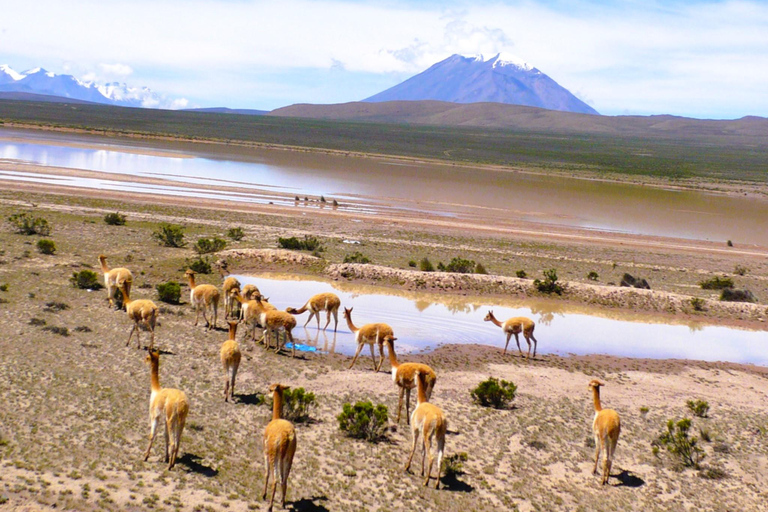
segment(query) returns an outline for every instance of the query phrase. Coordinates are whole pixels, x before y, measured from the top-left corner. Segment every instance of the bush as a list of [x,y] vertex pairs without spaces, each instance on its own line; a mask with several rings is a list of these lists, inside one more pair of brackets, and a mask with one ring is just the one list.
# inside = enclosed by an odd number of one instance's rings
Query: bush
[[100,281],[99,276],[96,272],[89,270],[83,270],[79,272],[74,272],[69,281],[74,288],[96,290],[103,288],[103,286]]
[[420,270],[426,272],[432,272],[435,270],[434,267],[430,261],[427,257],[425,257],[420,261],[419,266]]
[[687,418],[683,418],[676,423],[672,420],[667,421],[667,430],[658,436],[658,437],[653,443],[654,449],[654,453],[658,453],[659,447],[665,447],[672,454],[678,457],[683,465],[687,467],[698,467],[698,462],[705,457],[703,450],[697,446],[697,438],[689,436],[688,432],[691,426],[691,420]]
[[737,275],[744,276],[750,270],[745,267],[740,265],[736,265],[734,269],[733,273]]
[[442,462],[442,470],[446,478],[450,478],[450,477],[463,474],[463,463],[468,460],[468,454],[465,452],[460,452],[444,458]]
[[709,406],[707,402],[702,400],[687,400],[686,404],[690,411],[697,417],[706,418],[708,414]]
[[166,223],[162,223],[156,231],[152,233],[152,237],[158,241],[162,245],[168,247],[180,248],[185,246],[187,244],[184,240],[184,229],[182,226]]
[[220,238],[202,238],[197,240],[193,248],[199,255],[218,252],[225,249],[226,245],[226,241]]
[[551,294],[551,293],[562,294],[564,290],[563,286],[557,283],[558,277],[556,273],[556,269],[550,269],[543,272],[545,278],[544,282],[538,279],[535,279],[533,284],[539,292]]
[[304,239],[300,241],[297,237],[284,238],[280,237],[277,242],[281,248],[293,250],[320,251],[322,250],[320,242],[315,236],[305,235]]
[[37,235],[46,236],[50,235],[51,229],[46,219],[38,217],[34,217],[26,213],[18,213],[10,216],[8,220],[17,233],[28,235]]
[[690,302],[692,307],[693,307],[694,311],[704,311],[704,308],[705,302],[703,299],[699,298],[691,298]]
[[471,395],[474,401],[482,406],[491,407],[498,409],[504,408],[508,402],[514,400],[517,387],[511,382],[490,377],[488,380],[482,382],[473,390],[471,390]]
[[3,283],[5,284],[0,285],[0,291],[4,292],[8,291],[9,288],[9,284],[7,283]]
[[699,283],[702,289],[715,290],[721,290],[734,287],[734,283],[732,279],[727,277],[721,277],[716,276],[708,280],[702,281]]
[[40,239],[37,243],[37,247],[38,251],[42,254],[49,255],[53,255],[56,251],[56,249],[54,241],[49,239]]
[[417,264],[415,260],[409,260],[408,265],[409,267],[413,268],[417,267]]
[[235,228],[230,228],[227,233],[228,237],[235,241],[239,241],[243,239],[245,236],[244,230],[240,227],[233,227]]
[[358,251],[352,254],[347,254],[344,258],[343,263],[354,263],[365,264],[370,263],[370,259],[368,258]]
[[599,277],[598,273],[594,271],[590,271],[587,275],[587,279],[594,281],[596,281],[600,278]]
[[211,260],[208,258],[199,257],[196,259],[186,259],[184,268],[180,269],[183,270],[190,269],[197,273],[202,274],[212,274],[212,269]]
[[454,257],[449,264],[444,267],[446,272],[465,273],[472,273],[475,267],[475,263],[473,260],[469,260],[458,257]]
[[344,403],[342,413],[337,416],[341,430],[351,437],[360,439],[364,439],[370,442],[375,442],[383,438],[386,431],[386,427],[388,419],[388,413],[387,408],[384,404],[379,404],[374,408],[373,404],[369,401],[358,402],[353,406],[348,403]]
[[104,222],[109,225],[122,226],[126,224],[126,216],[117,212],[111,213],[106,214],[104,218]]
[[522,278],[527,278],[527,273],[523,270],[519,270],[516,272],[516,276],[519,278],[524,279]]
[[752,303],[756,303],[758,301],[754,296],[751,291],[744,289],[738,289],[726,288],[721,291],[720,300],[723,301],[746,302]]
[[474,273],[477,274],[487,274],[487,271],[485,267],[481,263],[477,263],[474,269]]
[[174,281],[169,281],[169,282],[158,284],[156,288],[159,300],[171,304],[180,304],[181,288],[179,283]]
[[62,336],[67,337],[70,335],[69,331],[67,327],[51,326],[46,326],[42,328],[42,330],[51,332],[58,335]]
[[310,416],[310,410],[316,407],[317,403],[314,393],[306,392],[303,386],[295,389],[288,389],[283,392],[284,407],[283,412],[283,418],[293,422],[304,422],[308,420]]

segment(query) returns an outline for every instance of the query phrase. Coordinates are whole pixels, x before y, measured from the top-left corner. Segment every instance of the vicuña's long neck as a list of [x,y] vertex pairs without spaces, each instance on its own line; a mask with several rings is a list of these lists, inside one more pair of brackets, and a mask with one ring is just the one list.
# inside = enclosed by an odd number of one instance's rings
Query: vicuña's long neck
[[503,325],[495,316],[491,315],[490,316],[490,321],[494,324],[500,327],[503,327]]
[[120,289],[123,299],[123,303],[126,307],[127,308],[132,301],[123,287],[118,288]]
[[296,314],[301,314],[307,311],[308,307],[309,308],[310,303],[309,301],[306,303],[300,308],[296,309]]
[[417,372],[416,374],[417,386],[417,403],[422,404],[420,403],[427,402],[426,390],[425,387],[424,377],[421,373]]
[[193,274],[188,274],[187,277],[188,277],[188,281],[190,288],[194,289],[196,286],[195,282],[195,278]]
[[106,264],[106,258],[102,257],[99,258],[99,259],[101,267],[103,273],[105,273],[109,272],[110,269],[109,268]]
[[273,394],[273,413],[272,420],[280,419],[282,415],[283,401],[283,397],[282,390],[276,389]]
[[596,412],[598,412],[602,410],[600,398],[599,389],[598,387],[594,387],[592,388],[593,392],[593,396],[594,408]]
[[236,322],[230,322],[229,325],[229,340],[235,340],[236,338],[236,334],[238,323]]
[[351,319],[351,314],[347,315],[344,316],[347,322],[347,324],[350,330],[354,333],[358,331],[359,330],[353,323]]
[[397,360],[393,342],[391,342],[386,345],[388,345],[389,357],[390,363],[392,368],[396,368],[400,366]]
[[153,358],[150,363],[151,371],[151,390],[156,392],[161,389],[159,378],[159,360]]

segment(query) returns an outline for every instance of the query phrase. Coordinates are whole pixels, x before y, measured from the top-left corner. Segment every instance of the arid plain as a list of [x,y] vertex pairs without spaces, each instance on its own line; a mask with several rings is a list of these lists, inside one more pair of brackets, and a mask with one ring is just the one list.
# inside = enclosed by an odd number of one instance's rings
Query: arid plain
[[[768,497],[768,412],[765,408],[768,371],[765,367],[712,362],[621,358],[602,355],[561,357],[548,352],[545,326],[536,331],[543,353],[528,362],[513,351],[503,357],[499,345],[449,345],[407,359],[429,364],[439,374],[433,400],[448,416],[447,454],[468,453],[462,473],[443,480],[441,490],[423,488],[417,475],[402,472],[411,438],[405,423],[391,427],[385,440],[374,445],[342,436],[336,420],[344,402],[368,400],[396,409],[398,395],[388,372],[373,373],[368,356],[348,371],[349,357],[319,353],[276,355],[246,341],[234,403],[223,402],[223,374],[217,354],[227,332],[194,327],[190,304],[169,305],[158,302],[154,286],[170,280],[183,281],[184,261],[195,256],[190,245],[199,237],[225,237],[229,227],[243,227],[245,239],[230,242],[225,256],[232,272],[291,272],[433,292],[438,303],[443,295],[480,294],[543,298],[531,283],[545,269],[556,268],[567,292],[550,300],[589,305],[604,311],[630,311],[656,321],[681,319],[765,330],[768,270],[765,247],[729,247],[722,243],[538,225],[519,219],[505,219],[504,225],[448,219],[423,214],[371,215],[320,204],[317,198],[295,204],[232,204],[221,200],[101,191],[6,181],[0,197],[1,218],[23,211],[49,220],[57,250],[53,256],[36,252],[37,238],[13,233],[7,223],[2,230],[2,305],[0,437],[2,506],[25,510],[244,510],[265,508],[260,496],[264,472],[260,437],[271,413],[260,401],[271,383],[280,382],[316,393],[318,404],[308,423],[297,425],[298,448],[288,488],[288,510],[760,510]],[[108,309],[103,290],[90,292],[71,287],[68,277],[83,269],[99,270],[96,255],[107,254],[111,265],[131,267],[136,277],[133,295],[162,304],[156,342],[161,349],[160,383],[185,390],[192,405],[176,469],[167,472],[156,447],[148,462],[141,461],[148,431],[149,372],[142,351],[124,344],[131,326],[124,313]],[[593,378],[604,380],[603,403],[621,414],[622,429],[609,486],[592,475],[591,420],[594,412],[587,384]],[[699,469],[682,468],[668,452],[653,453],[652,444],[670,420],[691,416],[686,400],[706,400],[711,407],[708,418],[694,418],[693,432],[706,454]],[[485,409],[473,403],[468,391],[490,375],[516,383],[518,396],[506,410]],[[701,280],[726,273],[761,299],[758,305],[723,305],[698,285]],[[419,272],[408,265],[409,260],[450,261],[455,255],[481,262],[494,278]],[[326,249],[318,257],[276,250],[278,237],[318,236]],[[162,247],[151,236],[162,221],[183,225],[189,245],[182,249]],[[628,290],[614,286],[625,272],[649,278],[653,292]],[[353,238],[375,265],[341,265],[351,248],[342,242]],[[126,215],[126,226],[107,226],[103,216],[116,210]],[[68,170],[24,167],[27,172],[72,173]],[[199,279],[219,286],[221,278],[214,273]],[[690,298],[702,298],[705,311],[694,310]],[[600,276],[597,284],[586,277],[591,270]],[[743,276],[732,274],[737,267],[749,269]],[[513,277],[524,268],[528,279]]]

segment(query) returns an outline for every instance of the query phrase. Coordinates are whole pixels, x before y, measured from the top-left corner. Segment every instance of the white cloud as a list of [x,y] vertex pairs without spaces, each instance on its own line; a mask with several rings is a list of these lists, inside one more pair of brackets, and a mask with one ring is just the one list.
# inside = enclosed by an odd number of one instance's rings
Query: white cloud
[[102,71],[102,73],[108,77],[119,77],[123,79],[133,73],[133,69],[129,65],[119,63],[111,64],[100,63],[99,66]]

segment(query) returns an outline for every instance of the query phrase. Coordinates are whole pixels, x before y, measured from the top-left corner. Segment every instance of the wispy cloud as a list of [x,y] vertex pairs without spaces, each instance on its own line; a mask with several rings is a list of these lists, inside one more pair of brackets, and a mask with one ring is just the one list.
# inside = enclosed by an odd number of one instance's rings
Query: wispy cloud
[[411,2],[401,1],[286,0],[281,2],[202,0],[71,1],[41,0],[34,2],[8,2],[0,19],[0,60],[19,68],[41,66],[53,70],[130,81],[167,93],[185,96],[201,103],[270,108],[296,102],[352,101],[378,92],[452,54],[511,52],[531,63],[604,113],[671,113],[701,117],[735,117],[747,114],[768,115],[768,6],[759,0],[643,2],[629,0],[564,2],[559,0]]

